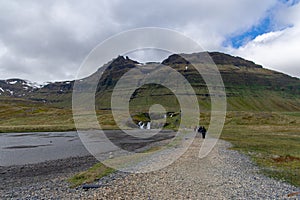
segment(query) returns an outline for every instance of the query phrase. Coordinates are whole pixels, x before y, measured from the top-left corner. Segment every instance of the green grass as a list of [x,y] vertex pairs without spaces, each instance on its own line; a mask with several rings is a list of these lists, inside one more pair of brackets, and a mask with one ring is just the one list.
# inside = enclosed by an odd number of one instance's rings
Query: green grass
[[[300,120],[299,113],[261,112],[228,112],[226,123],[222,132],[221,139],[227,140],[233,144],[232,150],[237,150],[245,154],[250,156],[254,163],[258,165],[262,169],[261,171],[268,176],[285,181],[297,186],[300,186],[300,125],[299,127]],[[86,176],[82,174],[90,174],[89,170],[80,174],[79,174],[72,178],[73,182],[78,181],[77,184],[81,184],[85,182],[91,182],[95,180],[99,177],[103,176],[103,172],[100,170],[99,174],[95,174],[92,176]],[[210,117],[210,113],[202,113],[201,118],[201,124],[206,124],[207,126]],[[155,149],[148,149],[149,152],[159,149],[159,147],[155,147]],[[100,163],[99,167],[103,167]]]
[[81,172],[68,179],[68,181],[71,185],[71,187],[76,187],[85,183],[91,183],[115,171],[114,169],[108,167],[101,163],[97,163],[89,169],[83,172]]
[[300,117],[300,112],[285,112],[287,113],[282,113],[289,116],[293,116]]
[[[300,112],[296,110],[291,112],[245,111],[228,111],[224,128],[221,138],[233,143],[233,149],[238,150],[250,156],[255,163],[259,165],[264,173],[278,179],[282,179],[300,187]],[[25,101],[16,99],[12,101],[1,101],[0,108],[0,132],[31,132],[54,131],[66,131],[75,130],[75,127],[71,110],[52,107],[48,105],[38,104],[35,102]],[[97,110],[97,117],[103,129],[118,129],[109,110]],[[245,108],[267,106],[260,100],[253,100],[251,105],[244,97],[239,100],[232,100],[231,105],[236,104],[236,107],[240,106]],[[140,107],[144,109],[135,109],[132,117],[136,120],[147,121],[148,119],[143,113],[147,112],[149,107]],[[172,129],[176,129],[179,116],[167,119],[168,126],[164,128]],[[210,113],[202,110],[200,123],[207,126],[210,118]],[[160,103],[167,105],[168,99],[160,98],[160,102],[155,98],[148,98],[149,104]],[[79,184],[80,180],[88,180],[88,176],[82,175],[76,178]],[[275,101],[268,106],[276,108]],[[94,177],[98,177],[96,172]],[[171,110],[177,112],[177,110]]]
[[40,103],[18,99],[14,99],[6,100],[1,99],[0,104],[0,132],[29,132],[52,131],[62,131],[75,130],[75,128],[72,116],[72,111],[69,109],[62,109],[51,107],[42,103]]
[[[16,101],[0,101],[0,133],[13,132],[51,132],[68,131],[72,131],[76,130],[71,109],[63,109],[28,101],[22,101],[17,99]],[[118,128],[114,122],[113,118],[110,112],[105,110],[97,111],[97,116],[99,121],[101,121],[103,129],[116,129]],[[82,117],[84,120],[84,115]],[[86,122],[88,127],[88,122]]]
[[[76,187],[83,184],[87,183],[91,183],[94,182],[99,179],[112,173],[116,171],[115,169],[110,168],[105,165],[101,163],[97,163],[87,170],[79,173],[69,178],[68,181],[71,185],[71,187]],[[142,152],[145,153],[149,153],[161,150],[162,147],[158,146],[154,146]]]
[[[227,114],[236,117],[227,118],[227,123],[224,128],[221,138],[230,142],[234,145],[232,149],[238,150],[250,156],[257,165],[261,167],[263,173],[274,178],[283,180],[297,186],[300,186],[300,127],[299,125],[300,121],[299,114],[294,113],[290,115],[286,113],[242,113],[229,113]],[[265,115],[265,119],[261,117]]]

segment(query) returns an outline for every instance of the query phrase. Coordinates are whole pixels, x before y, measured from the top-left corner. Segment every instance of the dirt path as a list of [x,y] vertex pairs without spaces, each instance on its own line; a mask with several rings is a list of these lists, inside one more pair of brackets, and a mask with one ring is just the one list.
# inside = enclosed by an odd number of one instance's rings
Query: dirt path
[[242,155],[235,151],[229,150],[230,144],[224,141],[220,141],[208,157],[201,159],[198,158],[199,149],[202,139],[197,138],[190,148],[181,158],[171,165],[162,170],[146,174],[133,174],[119,180],[114,181],[111,187],[104,187],[94,192],[93,196],[98,199],[190,199],[286,199],[288,194],[300,190],[289,185],[266,177],[259,173],[259,169],[252,164],[248,157]]
[[[2,199],[107,199],[288,199],[288,194],[299,192],[300,188],[296,188],[288,184],[268,178],[261,174],[258,168],[252,164],[249,158],[232,150],[228,150],[230,143],[220,140],[211,153],[206,158],[198,159],[199,147],[202,143],[202,139],[197,138],[186,153],[171,165],[161,170],[144,174],[123,174],[125,173],[113,174],[99,180],[97,184],[106,184],[103,187],[86,191],[80,188],[70,189],[65,180],[67,177],[63,175],[46,180],[33,182],[28,184],[23,183],[22,187],[16,187],[12,186],[2,191]],[[300,196],[295,195],[291,199],[299,199]]]

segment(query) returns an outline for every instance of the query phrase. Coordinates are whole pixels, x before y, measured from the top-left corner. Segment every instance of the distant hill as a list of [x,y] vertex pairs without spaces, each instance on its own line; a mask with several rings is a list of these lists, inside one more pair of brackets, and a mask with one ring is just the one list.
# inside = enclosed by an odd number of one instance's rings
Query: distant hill
[[[247,111],[300,111],[300,80],[285,74],[263,68],[263,67],[245,59],[218,52],[208,52],[211,58],[217,66],[222,77],[225,86],[228,106],[228,110]],[[0,101],[16,101],[20,100],[41,104],[48,106],[62,108],[71,108],[72,91],[74,84],[74,80],[68,81],[49,83],[42,85],[35,84],[21,79],[9,79],[7,80],[0,80]],[[113,89],[118,81],[124,74],[138,65],[143,67],[139,74],[146,74],[150,72],[159,74],[163,70],[159,67],[154,67],[159,63],[150,63],[142,64],[127,57],[120,56],[106,64],[106,70],[100,69],[92,75],[83,79],[82,80],[87,86],[101,78],[98,84],[96,96],[97,109],[110,109],[110,96]],[[200,108],[204,110],[209,110],[210,106],[210,97],[204,81],[200,74],[194,68],[189,61],[197,65],[205,64],[207,54],[203,53],[194,53],[192,54],[175,54],[170,56],[161,62],[161,64],[168,65],[183,75],[190,83],[193,87],[198,97]],[[134,92],[131,99],[132,108],[138,108],[147,110],[149,104],[158,103],[168,106],[172,102],[176,104],[176,99],[170,90],[159,85],[145,85]],[[188,62],[183,57],[188,58]],[[138,75],[134,78],[139,78]]]

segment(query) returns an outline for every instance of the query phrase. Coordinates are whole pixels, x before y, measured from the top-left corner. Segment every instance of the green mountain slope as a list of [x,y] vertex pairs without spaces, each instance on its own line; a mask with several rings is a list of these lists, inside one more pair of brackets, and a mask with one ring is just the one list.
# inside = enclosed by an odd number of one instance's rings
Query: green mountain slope
[[[227,107],[229,111],[300,111],[300,80],[278,72],[262,68],[261,66],[241,58],[217,52],[210,52],[210,56],[217,66],[222,77],[225,87],[227,99]],[[151,72],[155,74],[159,77],[164,75],[164,69],[157,63],[153,63],[141,64],[126,57],[120,56],[107,64],[92,75],[82,80],[84,84],[81,84],[83,91],[92,84],[98,83],[96,95],[97,109],[110,109],[111,94],[118,80],[127,72],[139,66],[140,68],[135,76],[129,77],[137,80],[146,74]],[[12,79],[4,81],[0,81],[0,99],[11,99],[16,98],[25,101],[42,103],[47,106],[59,108],[71,108],[72,92],[74,81],[69,81],[50,83],[37,87],[21,79]],[[206,53],[194,53],[192,54],[171,55],[162,62],[163,65],[168,65],[180,73],[187,79],[194,89],[198,98],[199,104],[202,110],[210,110],[210,97],[204,79],[195,69],[192,65],[203,66],[208,58]],[[145,85],[135,91],[132,96],[131,103],[132,107],[147,109],[148,105],[154,103],[159,103],[166,106],[171,105],[170,101],[175,103],[177,100],[170,90],[159,85]],[[173,80],[175,85],[179,83]],[[182,57],[188,58],[188,61]],[[169,108],[175,110],[178,108]],[[192,61],[193,65],[189,62]]]
[[[228,106],[228,110],[235,111],[300,111],[300,80],[281,73],[262,68],[262,66],[254,64],[253,62],[221,53],[214,52],[209,54],[216,64],[222,77],[225,87]],[[203,65],[202,57],[207,54],[201,53],[196,53],[183,56],[192,60],[193,66],[180,55],[172,55],[161,63],[169,66],[181,73],[189,82],[193,87],[197,95],[200,106],[203,110],[210,110],[210,97],[205,82],[202,77],[195,69],[193,65]],[[138,63],[127,58],[121,57],[117,57],[103,73],[98,85],[97,95],[98,105],[98,109],[106,109],[110,107],[110,99],[111,93],[116,84],[123,74],[134,68]],[[174,102],[175,96],[167,89],[158,85],[140,87],[134,94],[131,100],[133,105],[137,107],[145,106],[145,102],[152,103],[159,103],[169,105],[170,101]],[[159,64],[151,63],[143,65],[136,75],[130,78],[137,79],[150,72],[152,73],[163,74],[163,67],[152,67]],[[174,85],[177,84],[175,79]]]

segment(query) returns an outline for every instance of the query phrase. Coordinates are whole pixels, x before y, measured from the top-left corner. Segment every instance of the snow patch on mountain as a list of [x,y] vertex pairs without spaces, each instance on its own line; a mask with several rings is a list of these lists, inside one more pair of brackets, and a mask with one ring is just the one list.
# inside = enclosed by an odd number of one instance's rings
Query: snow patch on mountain
[[13,95],[14,93],[15,92],[8,89],[5,90],[11,94],[9,95]]
[[7,81],[7,83],[13,85],[17,83],[19,81]]
[[26,85],[33,88],[38,89],[36,88],[40,89],[38,88],[42,88],[46,85],[50,83],[49,82],[45,82],[40,84],[41,83],[33,82],[27,80],[22,84],[25,85]]

